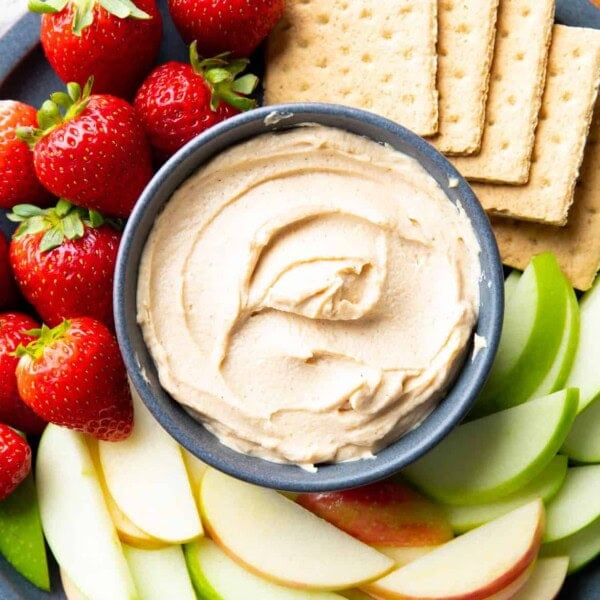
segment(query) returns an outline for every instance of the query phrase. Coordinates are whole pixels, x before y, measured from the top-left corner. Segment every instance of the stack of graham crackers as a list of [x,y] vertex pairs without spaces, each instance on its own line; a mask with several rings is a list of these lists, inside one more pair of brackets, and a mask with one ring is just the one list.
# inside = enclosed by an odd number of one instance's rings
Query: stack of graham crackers
[[490,217],[505,265],[523,269],[535,253],[552,250],[575,288],[589,289],[600,264],[600,102],[593,115],[600,79],[600,30],[554,25],[554,0],[287,0],[285,15],[268,42],[265,81],[265,103],[316,101],[340,103],[377,112],[417,132],[446,154],[469,181]]

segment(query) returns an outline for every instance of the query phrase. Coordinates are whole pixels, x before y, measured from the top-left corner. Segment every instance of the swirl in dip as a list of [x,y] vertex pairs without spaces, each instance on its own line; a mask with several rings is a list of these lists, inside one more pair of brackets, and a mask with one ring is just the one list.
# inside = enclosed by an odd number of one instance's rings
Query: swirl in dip
[[280,133],[266,134],[226,150],[196,172],[173,195],[153,227],[143,253],[138,282],[138,319],[164,388],[230,448],[273,461],[304,465],[369,457],[419,423],[440,400],[464,358],[478,314],[479,247],[467,217],[414,159],[383,145],[340,130],[318,126],[306,126]]

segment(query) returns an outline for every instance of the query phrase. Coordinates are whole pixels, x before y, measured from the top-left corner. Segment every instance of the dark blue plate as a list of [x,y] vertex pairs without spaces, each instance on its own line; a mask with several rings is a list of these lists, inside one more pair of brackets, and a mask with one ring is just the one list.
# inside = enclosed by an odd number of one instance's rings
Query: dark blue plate
[[[38,43],[39,29],[39,16],[27,14],[0,39],[0,99],[18,99],[38,107],[47,97],[50,92],[61,89],[62,85],[49,66]],[[0,556],[0,600],[39,600],[64,599],[55,563],[51,565],[53,593],[44,593],[35,588],[14,571],[10,565]],[[600,558],[579,573],[568,578],[560,597],[561,600],[600,600]],[[600,10],[595,9],[588,0],[556,0],[557,21],[568,25],[600,28]],[[164,38],[159,63],[169,59],[186,60],[187,51],[166,12],[166,0],[158,0],[164,20]],[[13,229],[0,210],[0,230],[7,234]]]

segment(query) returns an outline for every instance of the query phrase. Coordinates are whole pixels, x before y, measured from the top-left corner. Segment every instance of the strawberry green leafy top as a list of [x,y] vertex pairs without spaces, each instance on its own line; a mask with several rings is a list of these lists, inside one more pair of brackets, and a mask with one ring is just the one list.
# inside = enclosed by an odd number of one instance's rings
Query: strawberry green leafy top
[[131,0],[29,0],[28,6],[29,10],[38,13],[48,13],[52,14],[60,12],[71,2],[74,6],[74,12],[72,28],[75,35],[81,35],[81,32],[93,22],[93,11],[96,5],[100,6],[110,13],[119,18],[125,19],[129,17],[137,19],[150,19],[151,16],[137,7]]
[[14,235],[15,239],[36,233],[45,232],[40,243],[40,252],[46,252],[59,246],[66,240],[74,240],[82,238],[85,233],[85,226],[91,228],[97,228],[107,223],[115,228],[119,228],[121,224],[119,219],[106,219],[97,211],[78,207],[64,199],[60,199],[57,203],[56,207],[44,209],[28,204],[16,205],[7,217],[12,221],[20,224]]

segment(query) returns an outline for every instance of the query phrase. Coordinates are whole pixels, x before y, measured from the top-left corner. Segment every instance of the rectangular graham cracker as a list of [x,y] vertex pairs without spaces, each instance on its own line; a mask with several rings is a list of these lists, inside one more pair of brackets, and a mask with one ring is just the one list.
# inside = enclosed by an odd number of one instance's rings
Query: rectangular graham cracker
[[571,204],[600,81],[600,30],[555,25],[549,58],[546,85],[537,130],[529,182],[524,186],[473,184],[473,188],[485,209],[496,214],[557,225],[565,225]]
[[283,17],[268,40],[264,81],[264,104],[314,101],[340,103],[372,111],[397,122],[423,136],[430,136],[438,131],[438,100],[436,84],[437,60],[437,0],[313,0],[287,0]]
[[491,63],[493,55],[498,7],[499,0],[438,0],[438,64],[437,83],[439,95],[439,134],[430,141],[438,150],[449,155],[468,155],[479,151],[484,127],[487,95]]
[[454,158],[452,162],[467,179],[480,181],[516,184],[525,184],[528,179],[536,125],[544,86],[547,58],[551,38],[555,1],[551,0],[501,0],[499,5],[496,40],[486,111],[486,119],[480,153],[474,156]]
[[581,290],[589,289],[600,266],[600,102],[596,109],[585,152],[579,180],[576,187],[574,202],[570,211],[567,226],[559,227],[498,217],[491,218],[493,228],[504,264],[524,270],[533,255],[546,251],[554,252],[563,271],[573,286]]

